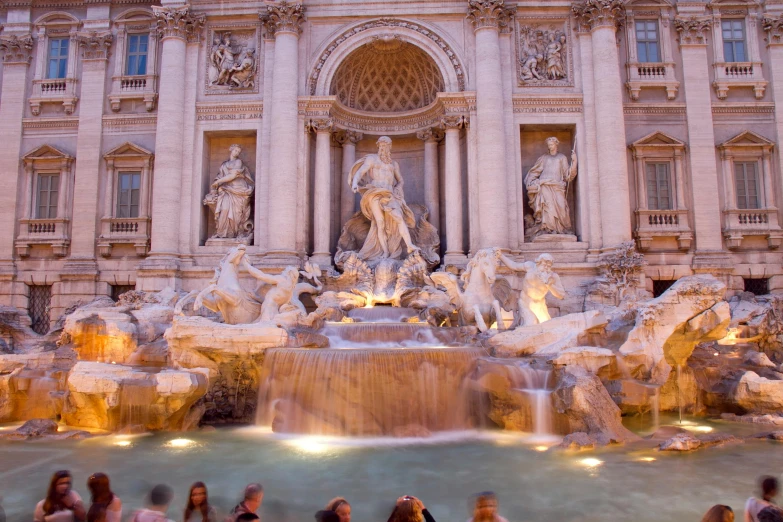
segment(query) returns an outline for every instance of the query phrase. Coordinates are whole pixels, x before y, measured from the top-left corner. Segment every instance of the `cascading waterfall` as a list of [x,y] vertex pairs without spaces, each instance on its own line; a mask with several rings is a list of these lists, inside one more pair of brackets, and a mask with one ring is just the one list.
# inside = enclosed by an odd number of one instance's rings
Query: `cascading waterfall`
[[146,426],[150,420],[150,408],[156,397],[155,382],[143,379],[129,379],[122,382],[120,389],[119,416],[116,428],[118,429],[131,426]]
[[58,412],[55,396],[64,389],[64,379],[60,371],[28,370],[23,370],[11,379],[12,386],[20,394],[17,401],[15,416],[20,419],[55,418]]
[[509,375],[512,381],[512,387],[526,394],[530,400],[532,432],[538,435],[545,435],[553,433],[552,399],[551,395],[553,390],[552,371],[534,368],[530,364],[522,362],[512,366]]

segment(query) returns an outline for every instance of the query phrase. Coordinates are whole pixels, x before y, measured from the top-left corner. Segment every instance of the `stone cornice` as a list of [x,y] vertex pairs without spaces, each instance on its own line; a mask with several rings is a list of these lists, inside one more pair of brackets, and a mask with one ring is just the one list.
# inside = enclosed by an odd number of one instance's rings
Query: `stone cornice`
[[22,121],[22,127],[24,132],[33,131],[58,130],[58,131],[67,130],[77,131],[79,124],[78,117],[72,117],[70,118],[24,118]]
[[581,29],[593,30],[600,27],[611,27],[616,29],[622,22],[625,15],[625,8],[622,0],[586,0],[572,5],[572,12],[575,16]]
[[512,21],[514,17],[515,9],[506,7],[504,0],[468,0],[468,7],[467,18],[473,23],[475,31],[488,28],[501,30],[510,29]]
[[22,35],[4,35],[0,36],[0,52],[4,52],[4,64],[29,64],[32,58],[33,40],[31,34],[24,34]]
[[691,45],[706,45],[707,41],[706,32],[711,30],[712,26],[712,17],[697,17],[697,16],[683,17],[679,16],[674,19],[674,26],[678,33],[680,46]]
[[112,31],[91,31],[77,34],[76,38],[83,52],[83,60],[107,60],[109,56],[109,52],[113,39]]
[[267,11],[259,14],[260,18],[266,29],[267,37],[275,36],[280,33],[290,33],[294,34],[298,37],[302,31],[301,25],[305,19],[304,13],[306,8],[300,3],[290,3],[285,0],[282,0],[278,5],[267,5]]
[[189,42],[196,42],[200,40],[201,30],[206,21],[206,15],[202,14],[192,14],[188,5],[177,7],[162,7],[153,5],[152,9],[157,21],[157,27],[158,33],[161,38],[166,38],[170,37],[183,39]]
[[768,14],[762,18],[762,27],[767,34],[767,41],[769,45],[778,44],[783,44],[783,13],[776,16]]

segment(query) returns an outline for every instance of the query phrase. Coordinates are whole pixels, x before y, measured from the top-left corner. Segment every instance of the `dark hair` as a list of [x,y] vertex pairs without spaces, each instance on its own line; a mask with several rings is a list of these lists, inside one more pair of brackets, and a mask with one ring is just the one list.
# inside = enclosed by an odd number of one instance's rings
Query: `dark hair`
[[149,496],[150,504],[154,506],[159,506],[168,505],[171,501],[173,496],[173,492],[172,488],[164,484],[158,484],[152,488]]
[[710,508],[705,514],[701,520],[701,522],[733,522],[735,517],[732,508],[726,505],[717,504]]
[[110,503],[114,500],[115,496],[110,488],[109,477],[103,473],[95,473],[88,478],[87,486],[91,494],[91,505],[87,514],[87,522],[100,522],[105,520],[106,511]]
[[263,486],[259,483],[251,483],[246,486],[244,493],[244,499],[254,499],[264,492]]
[[203,482],[197,481],[190,486],[187,504],[184,513],[184,520],[189,520],[193,512],[196,508],[192,499],[193,491],[196,489],[203,489],[205,496],[204,501],[198,508],[202,515],[202,522],[208,522],[209,518],[209,511],[208,494],[206,486]]
[[72,476],[68,470],[61,470],[55,472],[52,476],[45,500],[43,505],[44,515],[50,515],[58,511],[66,510],[67,508],[62,502],[56,491],[57,483],[62,479],[67,478],[72,480]]
[[315,513],[315,518],[317,522],[340,522],[340,518],[335,511],[331,510],[321,510]]
[[328,502],[325,509],[328,511],[332,511],[336,512],[339,507],[343,505],[347,505],[350,506],[350,504],[345,498],[341,497],[336,497]]
[[240,514],[236,519],[236,522],[250,522],[258,520],[260,520],[260,517],[254,513],[248,512]]
[[762,494],[765,500],[769,497],[773,496],[773,494],[777,492],[779,488],[778,481],[775,477],[770,476],[766,476],[761,478],[761,486]]
[[783,522],[783,511],[776,506],[768,506],[763,509],[758,513],[757,517],[760,522]]

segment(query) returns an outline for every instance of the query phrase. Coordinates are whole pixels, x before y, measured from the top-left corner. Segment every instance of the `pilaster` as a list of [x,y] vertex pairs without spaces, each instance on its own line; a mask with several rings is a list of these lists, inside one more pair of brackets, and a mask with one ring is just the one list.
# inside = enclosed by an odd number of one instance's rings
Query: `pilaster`
[[313,239],[314,247],[312,260],[320,266],[331,265],[331,254],[330,250],[331,236],[331,181],[332,177],[331,170],[331,135],[334,125],[333,121],[328,118],[310,120],[310,128],[316,132],[315,172],[313,230]]
[[429,213],[428,219],[436,228],[440,228],[439,168],[438,153],[438,142],[443,139],[444,135],[440,129],[434,128],[430,128],[417,132],[417,138],[424,142],[424,201]]
[[356,198],[348,181],[348,177],[351,169],[356,160],[356,144],[364,138],[363,134],[358,132],[346,130],[342,130],[334,135],[336,140],[342,147],[342,167],[340,181],[340,222],[338,226],[341,227],[351,218],[356,211],[355,204]]
[[467,261],[464,250],[462,173],[460,137],[461,129],[465,127],[466,120],[465,116],[446,116],[440,122],[445,131],[445,145],[446,149],[445,162],[444,190],[445,216],[446,251],[444,258],[444,265],[464,265]]

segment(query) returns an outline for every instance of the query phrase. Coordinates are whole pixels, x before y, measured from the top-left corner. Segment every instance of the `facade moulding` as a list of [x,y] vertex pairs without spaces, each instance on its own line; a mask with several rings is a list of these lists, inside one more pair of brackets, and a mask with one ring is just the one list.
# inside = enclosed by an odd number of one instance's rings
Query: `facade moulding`
[[541,96],[514,95],[512,99],[513,113],[582,113],[583,98],[580,96],[561,96],[563,95]]
[[624,105],[624,115],[646,115],[653,114],[680,115],[684,116],[686,112],[685,103],[645,104],[639,104],[636,103]]
[[32,130],[44,130],[44,129],[76,131],[78,130],[79,120],[76,116],[69,118],[24,118],[22,121],[22,128],[25,133]]
[[775,104],[772,102],[730,102],[728,103],[714,104],[712,107],[713,114],[767,114],[772,115],[774,114]]

